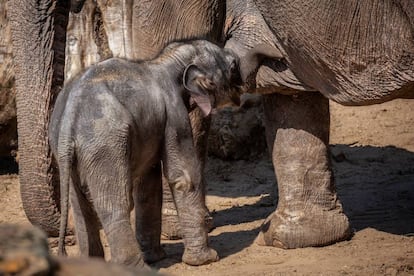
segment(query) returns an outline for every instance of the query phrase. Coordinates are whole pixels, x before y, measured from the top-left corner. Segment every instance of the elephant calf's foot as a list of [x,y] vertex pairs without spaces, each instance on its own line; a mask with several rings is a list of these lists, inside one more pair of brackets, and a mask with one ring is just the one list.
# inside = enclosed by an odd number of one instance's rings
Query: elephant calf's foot
[[342,211],[337,209],[329,210],[321,210],[321,208],[316,207],[306,212],[302,211],[286,212],[279,212],[278,210],[269,216],[264,223],[260,232],[255,242],[260,245],[271,246],[288,249],[316,246],[322,246],[332,244],[336,242],[344,240],[350,237],[352,233],[349,224],[348,219]]
[[214,249],[210,248],[206,248],[200,251],[194,251],[187,249],[185,249],[182,259],[183,262],[187,264],[197,266],[212,263],[210,262],[215,262],[219,260],[219,257],[217,253]]

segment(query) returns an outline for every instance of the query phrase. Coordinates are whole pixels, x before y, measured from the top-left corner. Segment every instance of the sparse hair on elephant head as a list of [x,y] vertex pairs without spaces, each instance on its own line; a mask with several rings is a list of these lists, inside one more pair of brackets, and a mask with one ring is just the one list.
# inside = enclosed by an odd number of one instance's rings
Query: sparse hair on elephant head
[[[222,49],[215,45],[206,41],[201,40],[197,40],[191,43],[195,47],[196,53],[193,62],[187,66],[183,74],[183,85],[190,93],[192,103],[196,104],[203,111],[204,115],[208,115],[211,111],[213,105],[220,107],[232,103],[240,106],[240,97],[242,93],[246,91],[251,84],[262,61],[266,58],[281,60],[284,58],[281,52],[274,46],[267,44],[258,44],[247,52],[246,55],[240,58],[230,49]],[[168,52],[177,47],[180,43],[172,43],[163,51]]]
[[182,83],[186,91],[189,92],[191,106],[197,105],[201,110],[205,116],[209,115],[213,106],[220,107],[225,105],[231,102],[238,105],[243,83],[240,75],[239,58],[231,49],[223,49],[214,44],[204,40],[196,40],[189,42],[177,42],[169,44],[156,59],[160,62],[173,56],[177,60],[186,60],[188,55],[192,56],[190,63],[186,64],[185,70],[182,75]]

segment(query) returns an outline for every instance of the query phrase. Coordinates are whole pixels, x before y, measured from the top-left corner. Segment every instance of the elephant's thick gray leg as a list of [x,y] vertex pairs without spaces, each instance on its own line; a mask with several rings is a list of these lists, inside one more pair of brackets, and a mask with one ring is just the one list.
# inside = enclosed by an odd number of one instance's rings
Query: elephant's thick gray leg
[[152,263],[164,258],[166,254],[160,244],[161,224],[162,187],[161,172],[161,165],[157,163],[143,179],[142,182],[135,186],[134,195],[136,221],[136,237],[144,255],[145,262]]
[[23,207],[27,217],[31,223],[40,227],[50,236],[58,236],[60,215],[59,204],[59,194],[55,192],[59,185],[57,172],[52,165],[52,155],[49,148],[48,133],[49,120],[55,97],[63,84],[64,76],[66,30],[69,13],[69,1],[30,1],[14,0],[1,3],[7,3],[7,15],[10,20],[13,48],[13,61],[16,84],[16,102],[18,126],[19,174],[20,190]]
[[179,239],[182,237],[179,224],[177,211],[171,191],[167,181],[163,175],[162,180],[162,192],[163,196],[162,203],[162,228],[161,232],[162,238],[172,240]]
[[216,261],[219,259],[216,251],[208,246],[208,229],[205,218],[205,206],[203,203],[204,196],[199,187],[194,187],[191,189],[183,189],[177,187],[184,186],[188,186],[188,183],[181,183],[177,182],[171,186],[173,191],[179,217],[185,250],[182,258],[183,262],[192,265],[201,265]]
[[79,191],[78,185],[73,185],[76,187],[70,189],[70,196],[76,228],[75,230],[81,256],[89,257],[90,256],[104,257],[104,252],[100,238],[100,224],[95,212],[89,202],[85,197],[83,193]]
[[[110,197],[105,199],[105,195],[95,203],[95,204],[99,218],[100,218],[106,235],[111,254],[111,261],[120,264],[133,267],[145,267],[144,258],[134,234],[130,221],[130,208],[128,208],[125,198]],[[124,189],[120,187],[119,189]]]
[[260,244],[285,248],[292,248],[327,245],[348,238],[351,233],[348,220],[343,211],[335,190],[329,157],[329,101],[319,93],[308,92],[292,96],[273,94],[264,96],[265,123],[269,148],[271,150],[279,189],[279,199],[276,211],[267,218],[256,241]]
[[[130,213],[133,207],[132,188],[132,183],[130,176],[128,159],[125,157],[129,155],[124,146],[124,141],[121,139],[112,143],[111,147],[99,148],[99,156],[93,164],[94,169],[83,172],[89,187],[90,197],[92,199],[95,210],[104,230],[111,253],[111,261],[116,263],[134,267],[145,267],[144,259],[133,230],[130,219]],[[101,138],[105,141],[106,137]],[[94,156],[91,154],[85,156]]]
[[[162,218],[162,236],[167,239],[178,239],[182,237],[175,204],[171,191],[167,181],[163,176],[163,195]],[[210,128],[211,120],[211,116],[205,117],[201,114],[201,109],[197,108],[189,113],[193,136],[193,138],[199,159],[202,163],[202,167],[204,169],[207,150],[208,133]],[[204,203],[206,225],[210,231],[213,227],[213,219]],[[203,194],[205,197],[205,181],[203,181]]]

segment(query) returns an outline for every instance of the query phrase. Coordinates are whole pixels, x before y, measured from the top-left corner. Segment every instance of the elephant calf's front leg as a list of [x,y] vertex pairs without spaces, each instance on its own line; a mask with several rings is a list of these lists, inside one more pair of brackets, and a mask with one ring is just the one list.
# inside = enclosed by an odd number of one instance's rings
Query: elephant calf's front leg
[[[167,179],[163,176],[163,194],[162,217],[162,235],[164,238],[173,240],[182,238],[182,235],[178,218],[178,215],[174,201]],[[207,148],[208,148],[207,143],[211,120],[211,116],[204,117],[199,107],[197,107],[189,113],[190,120],[194,143],[198,158],[201,163],[201,168],[202,174],[204,170]],[[214,228],[213,219],[207,207],[203,202],[205,211],[205,220],[209,231]],[[205,182],[202,183],[202,190],[205,194]]]
[[175,110],[168,111],[169,118],[166,126],[165,143],[162,161],[163,163],[163,171],[173,193],[173,197],[176,205],[182,235],[184,241],[185,251],[182,258],[183,262],[192,265],[200,265],[210,263],[218,260],[218,256],[216,251],[208,247],[208,231],[206,223],[206,211],[202,179],[202,163],[199,156],[196,152],[189,120],[186,118],[187,114],[180,113]]
[[279,200],[277,210],[267,218],[257,240],[258,244],[287,248],[292,248],[327,245],[348,238],[351,233],[348,220],[343,211],[335,190],[329,157],[328,143],[329,139],[329,101],[320,94],[308,92],[293,97],[275,94],[264,96],[265,121],[268,144],[271,149],[278,183]]
[[208,246],[208,227],[205,218],[205,211],[203,203],[203,194],[199,189],[194,187],[187,177],[180,178],[180,180],[170,184],[173,192],[178,212],[179,220],[183,237],[185,250],[182,258],[183,262],[192,265],[201,265],[216,261],[219,259],[217,252]]

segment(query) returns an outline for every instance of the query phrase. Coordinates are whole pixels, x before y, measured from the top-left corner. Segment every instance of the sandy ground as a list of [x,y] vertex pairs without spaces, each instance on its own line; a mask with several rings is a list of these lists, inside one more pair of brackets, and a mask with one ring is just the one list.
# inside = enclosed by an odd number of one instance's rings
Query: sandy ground
[[[277,204],[277,191],[271,162],[267,156],[253,162],[241,161],[226,162],[209,157],[207,169],[208,187],[207,203],[214,216],[216,228],[210,233],[211,246],[217,250],[221,258],[219,262],[200,267],[191,267],[180,262],[183,248],[181,241],[163,241],[168,257],[152,266],[161,272],[172,275],[351,275],[414,275],[414,100],[396,100],[384,104],[365,107],[344,107],[331,104],[332,116],[331,147],[334,170],[338,193],[355,232],[351,240],[324,247],[287,250],[254,245],[254,240],[265,217],[273,211]],[[29,223],[25,217],[20,200],[17,175],[2,174],[0,178],[0,222]],[[76,246],[72,246],[71,255],[76,255]]]

